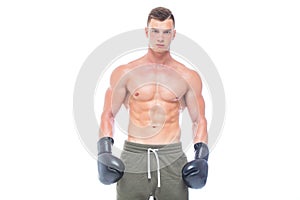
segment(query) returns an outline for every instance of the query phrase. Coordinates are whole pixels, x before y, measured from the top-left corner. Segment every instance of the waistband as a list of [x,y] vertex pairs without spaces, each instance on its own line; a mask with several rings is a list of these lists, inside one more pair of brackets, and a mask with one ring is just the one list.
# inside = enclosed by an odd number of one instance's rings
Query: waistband
[[166,145],[159,145],[147,144],[143,144],[126,141],[125,141],[123,149],[125,151],[135,153],[144,153],[148,151],[148,149],[157,149],[160,153],[161,154],[174,154],[181,153],[183,152],[182,148],[182,144],[181,142],[168,144]]

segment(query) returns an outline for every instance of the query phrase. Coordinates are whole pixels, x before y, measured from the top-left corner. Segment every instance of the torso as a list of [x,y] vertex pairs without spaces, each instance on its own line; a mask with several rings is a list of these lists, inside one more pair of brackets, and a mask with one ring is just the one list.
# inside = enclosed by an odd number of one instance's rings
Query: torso
[[185,103],[184,96],[187,91],[189,86],[185,77],[188,76],[188,69],[179,63],[175,61],[169,64],[169,66],[157,64],[147,64],[140,60],[129,64],[126,68],[126,81],[127,95],[124,104],[129,111],[130,117],[128,131],[128,141],[147,144],[166,144],[175,143],[180,141],[179,113],[185,108]]

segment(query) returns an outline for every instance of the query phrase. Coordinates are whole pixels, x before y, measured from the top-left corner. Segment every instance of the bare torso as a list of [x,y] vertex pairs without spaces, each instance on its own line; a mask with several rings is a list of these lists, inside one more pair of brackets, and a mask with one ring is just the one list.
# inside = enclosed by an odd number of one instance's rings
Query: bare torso
[[114,119],[121,106],[124,105],[129,111],[128,141],[145,144],[166,144],[175,143],[180,141],[181,135],[179,119],[181,111],[187,107],[193,124],[193,128],[194,142],[201,141],[207,141],[206,120],[204,114],[204,101],[201,92],[202,83],[198,74],[194,71],[187,68],[183,65],[167,55],[166,61],[161,64],[151,62],[149,54],[126,65],[122,65],[113,71],[110,82],[111,86],[106,93],[104,109],[101,118],[100,137],[108,136],[113,137],[113,129]]
[[158,140],[160,144],[167,144],[181,141],[180,140],[180,136],[179,115],[185,106],[184,96],[189,87],[184,77],[184,69],[176,62],[171,62],[172,66],[170,66],[159,64],[144,64],[139,61],[131,63],[127,66],[129,71],[124,77],[126,81],[127,94],[125,99],[124,104],[129,111],[128,141],[150,144],[158,144]]

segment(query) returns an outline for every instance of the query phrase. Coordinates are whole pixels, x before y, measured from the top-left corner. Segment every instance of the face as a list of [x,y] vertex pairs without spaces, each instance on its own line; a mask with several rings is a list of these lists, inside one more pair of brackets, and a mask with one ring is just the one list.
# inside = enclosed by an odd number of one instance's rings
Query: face
[[175,36],[176,32],[174,29],[173,25],[173,21],[170,19],[164,21],[154,20],[156,19],[151,19],[147,28],[145,28],[147,38],[149,39],[149,47],[156,52],[162,52],[169,51],[170,47],[170,45]]

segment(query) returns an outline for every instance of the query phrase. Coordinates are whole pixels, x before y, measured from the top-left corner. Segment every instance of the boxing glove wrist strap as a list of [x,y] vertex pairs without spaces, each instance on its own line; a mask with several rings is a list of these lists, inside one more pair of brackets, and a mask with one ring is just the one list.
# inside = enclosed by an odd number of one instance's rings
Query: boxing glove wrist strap
[[97,142],[98,154],[98,155],[104,153],[111,153],[112,151],[112,146],[114,143],[114,142],[113,138],[109,137],[104,137],[98,140],[100,141]]
[[195,154],[195,159],[205,159],[207,162],[209,155],[209,151],[208,147],[205,143],[201,142],[194,144]]

